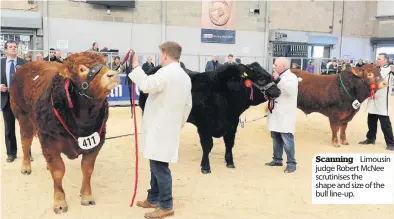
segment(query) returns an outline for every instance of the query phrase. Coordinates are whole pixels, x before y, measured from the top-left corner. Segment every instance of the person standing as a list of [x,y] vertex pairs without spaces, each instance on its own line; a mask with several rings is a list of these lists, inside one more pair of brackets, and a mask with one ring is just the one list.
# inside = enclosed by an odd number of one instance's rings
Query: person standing
[[142,120],[143,134],[141,141],[141,150],[144,154],[144,158],[149,159],[151,175],[150,187],[146,200],[137,202],[137,206],[144,208],[157,208],[152,212],[146,213],[144,218],[163,218],[174,214],[173,206],[172,187],[172,178],[168,163],[176,163],[178,159],[178,155],[181,130],[188,118],[192,108],[191,79],[181,67],[179,61],[182,52],[182,48],[178,43],[169,41],[160,45],[160,62],[162,67],[155,74],[147,76],[140,65],[136,54],[132,55],[132,66],[133,70],[128,76],[143,92],[149,94],[145,107]]
[[142,68],[146,73],[148,72],[155,67],[153,63],[152,62],[152,57],[148,57],[146,61],[142,66]]
[[295,150],[294,137],[297,107],[298,85],[298,80],[295,74],[290,71],[290,61],[284,57],[280,57],[275,60],[274,66],[275,70],[273,74],[274,80],[280,80],[277,84],[278,87],[282,92],[281,96],[273,101],[275,101],[274,109],[268,115],[268,128],[271,132],[271,136],[273,140],[273,159],[271,162],[264,164],[267,166],[283,166],[282,162],[283,150],[285,150],[287,157],[287,166],[284,172],[291,173],[296,170]]
[[389,84],[386,89],[376,90],[373,100],[369,100],[368,105],[368,131],[366,135],[367,139],[358,143],[363,145],[370,144],[375,144],[376,137],[377,133],[377,123],[379,119],[387,147],[385,148],[388,150],[394,150],[394,140],[392,126],[390,121],[389,112],[390,105],[389,102],[389,95],[393,88],[394,78],[394,65],[392,66],[389,65],[389,58],[386,53],[382,53],[378,55],[376,62],[376,66],[380,67],[380,71],[382,78],[387,79]]
[[212,56],[212,60],[208,61],[206,64],[205,70],[206,72],[209,71],[215,71],[217,68],[219,64],[219,63],[216,56],[214,56],[216,55]]
[[17,155],[17,144],[15,132],[15,117],[11,109],[10,104],[10,89],[12,82],[15,71],[16,73],[17,66],[21,66],[27,62],[26,60],[17,57],[17,43],[14,41],[7,41],[4,45],[6,55],[7,56],[1,59],[1,80],[0,84],[1,98],[1,108],[4,120],[5,138],[5,143],[6,147],[7,157],[6,161],[10,163],[16,159]]

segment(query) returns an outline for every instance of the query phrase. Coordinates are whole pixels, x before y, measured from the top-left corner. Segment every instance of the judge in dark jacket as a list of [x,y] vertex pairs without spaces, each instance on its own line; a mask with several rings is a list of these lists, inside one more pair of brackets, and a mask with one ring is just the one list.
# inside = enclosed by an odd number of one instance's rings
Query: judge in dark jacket
[[0,71],[1,75],[0,87],[1,99],[1,108],[4,120],[5,137],[5,141],[7,156],[6,162],[13,162],[17,156],[17,144],[15,132],[15,117],[11,109],[10,104],[10,89],[13,77],[15,72],[18,67],[24,65],[22,64],[28,63],[23,59],[17,57],[17,43],[14,41],[8,41],[4,44],[4,48],[6,55],[5,57],[1,59],[1,67]]

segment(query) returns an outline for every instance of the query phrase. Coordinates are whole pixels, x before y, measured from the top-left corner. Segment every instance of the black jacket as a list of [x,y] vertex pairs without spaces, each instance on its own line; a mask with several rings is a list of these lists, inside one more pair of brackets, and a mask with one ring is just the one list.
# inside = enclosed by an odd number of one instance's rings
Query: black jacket
[[142,68],[146,74],[149,70],[150,70],[154,68],[154,64],[152,63],[148,64],[150,63],[146,62],[142,65]]
[[[1,66],[0,70],[1,78],[0,84],[4,84],[8,87],[10,87],[7,82],[6,69],[6,63],[7,57],[3,57],[1,60]],[[3,109],[8,101],[9,101],[9,93],[8,91],[6,92],[0,92],[1,94],[1,109]],[[26,63],[27,63],[27,61],[18,57],[17,58],[17,64],[16,62],[15,66],[21,66]]]

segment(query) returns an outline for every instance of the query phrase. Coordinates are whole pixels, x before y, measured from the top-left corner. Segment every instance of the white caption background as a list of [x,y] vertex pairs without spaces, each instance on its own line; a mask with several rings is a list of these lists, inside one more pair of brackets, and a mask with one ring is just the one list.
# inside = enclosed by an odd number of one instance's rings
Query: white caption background
[[[394,154],[355,154],[340,153],[336,154],[318,154],[314,156],[312,163],[312,204],[394,204]],[[322,162],[326,158],[333,159],[341,159],[344,161],[349,158],[353,158],[353,163],[345,162]],[[371,158],[381,162],[365,161]],[[321,161],[317,162],[318,157]],[[386,162],[381,161],[386,159]]]

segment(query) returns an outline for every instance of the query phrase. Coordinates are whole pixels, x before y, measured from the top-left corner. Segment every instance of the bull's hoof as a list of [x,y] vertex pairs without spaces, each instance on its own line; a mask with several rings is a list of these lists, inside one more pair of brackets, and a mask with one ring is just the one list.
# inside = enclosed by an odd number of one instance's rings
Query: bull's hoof
[[66,201],[65,203],[65,199],[64,201],[60,201],[57,203],[55,203],[54,208],[54,212],[57,214],[66,213],[68,211],[68,207]]
[[229,168],[235,168],[235,165],[233,164],[227,164],[226,167]]
[[22,164],[21,173],[24,175],[30,175],[32,171],[31,168],[32,167],[28,164]]
[[337,143],[332,143],[332,146],[338,148],[341,146]]
[[81,205],[86,206],[92,205],[96,205],[95,201],[81,201]]
[[207,174],[211,173],[211,170],[209,169],[201,169],[202,174]]
[[96,204],[94,199],[92,195],[84,195],[86,196],[82,196],[81,199],[81,205],[86,206],[94,205]]
[[349,145],[349,143],[346,139],[345,141],[341,141],[341,144],[344,145]]
[[30,175],[32,171],[30,170],[26,170],[22,169],[21,172],[23,175]]

